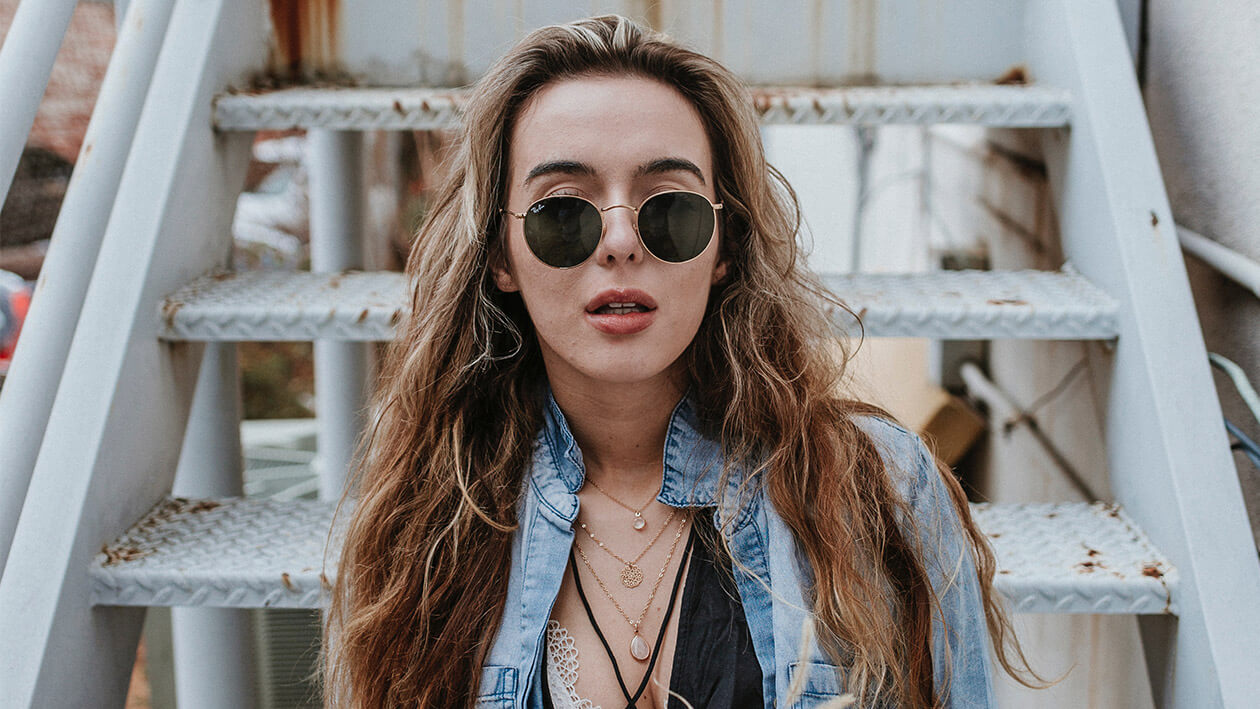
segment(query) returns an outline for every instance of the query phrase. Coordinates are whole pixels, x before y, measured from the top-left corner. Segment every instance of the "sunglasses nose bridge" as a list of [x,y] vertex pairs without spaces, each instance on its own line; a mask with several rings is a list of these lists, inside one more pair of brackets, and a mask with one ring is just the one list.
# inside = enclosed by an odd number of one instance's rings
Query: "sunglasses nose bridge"
[[636,235],[638,232],[638,222],[639,208],[626,204],[614,204],[598,209],[601,215],[601,221],[604,221],[603,229],[606,234],[609,226],[603,216],[611,210],[622,208],[631,211],[631,223]]
[[[614,204],[598,208],[601,218],[603,234],[596,253],[603,252],[602,258],[609,258],[619,260],[626,258],[634,259],[633,253],[641,251],[643,246],[639,233],[638,217],[639,208],[626,204]],[[617,233],[619,228],[605,216],[615,209],[625,209],[630,211],[629,222],[632,231]]]

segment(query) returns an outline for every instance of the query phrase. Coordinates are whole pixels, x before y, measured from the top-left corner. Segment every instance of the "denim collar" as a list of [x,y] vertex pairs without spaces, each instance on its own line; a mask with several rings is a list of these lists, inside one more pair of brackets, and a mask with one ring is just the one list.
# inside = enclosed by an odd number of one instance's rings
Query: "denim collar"
[[[664,444],[664,463],[662,489],[656,500],[674,507],[709,507],[718,505],[718,487],[725,459],[720,443],[701,434],[694,396],[689,391],[672,410]],[[577,493],[585,482],[585,467],[581,452],[562,411],[548,387],[545,394],[543,424],[535,450],[532,480],[544,502],[571,523],[577,516]],[[745,475],[742,467],[733,465],[729,474],[727,500],[744,502],[736,508],[735,528],[742,526],[751,510],[747,502],[751,491],[740,487]]]

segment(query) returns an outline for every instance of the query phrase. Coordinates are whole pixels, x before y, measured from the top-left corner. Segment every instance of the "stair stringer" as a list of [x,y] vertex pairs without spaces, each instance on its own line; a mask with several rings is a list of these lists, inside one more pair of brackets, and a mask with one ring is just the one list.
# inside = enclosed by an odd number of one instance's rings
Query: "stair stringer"
[[195,276],[226,263],[231,246],[230,222],[249,160],[251,133],[215,134],[211,121],[212,96],[264,68],[267,56],[267,10],[258,0],[196,0],[176,4],[67,360],[0,587],[0,672],[0,707],[122,706],[144,614],[142,610],[91,606],[88,570],[93,555],[167,493],[171,488],[204,345],[158,340],[158,306],[164,296]]
[[1049,0],[1029,4],[1026,28],[1030,78],[1071,90],[1074,96],[1073,127],[1043,131],[1042,142],[1065,255],[1085,276],[1120,300],[1120,329],[1107,408],[1105,433],[1113,494],[1181,572],[1179,618],[1150,616],[1139,619],[1154,698],[1162,707],[1245,706],[1260,696],[1260,673],[1254,663],[1260,655],[1260,570],[1194,306],[1144,108],[1115,4],[1090,0]]

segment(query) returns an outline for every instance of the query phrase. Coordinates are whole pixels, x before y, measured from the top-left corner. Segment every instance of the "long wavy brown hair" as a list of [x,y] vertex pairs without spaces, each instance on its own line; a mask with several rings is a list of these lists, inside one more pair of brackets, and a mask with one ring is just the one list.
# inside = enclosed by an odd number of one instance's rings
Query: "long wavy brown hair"
[[[503,223],[509,135],[519,110],[542,86],[562,78],[597,74],[649,77],[674,87],[699,111],[709,136],[723,216],[722,247],[729,275],[712,290],[703,323],[685,357],[702,424],[722,445],[729,461],[747,463],[811,564],[814,579],[808,594],[820,643],[847,672],[849,688],[864,703],[879,698],[906,707],[937,707],[948,688],[933,685],[932,614],[937,602],[925,567],[927,555],[898,524],[910,516],[879,451],[854,420],[862,414],[889,414],[841,394],[847,346],[836,338],[828,310],[843,306],[802,266],[795,237],[800,219],[796,195],[765,159],[750,93],[720,64],[622,18],[606,16],[536,30],[494,65],[472,89],[451,167],[407,259],[411,306],[386,357],[352,493],[357,499],[343,547],[325,629],[324,687],[330,706],[471,706],[503,611],[524,472],[542,419],[540,392],[546,379],[537,342],[519,295],[499,292],[491,268],[504,262]],[[1027,667],[992,590],[995,557],[972,521],[961,489],[949,471],[941,470],[979,571],[987,623],[1002,665],[1013,674]]]

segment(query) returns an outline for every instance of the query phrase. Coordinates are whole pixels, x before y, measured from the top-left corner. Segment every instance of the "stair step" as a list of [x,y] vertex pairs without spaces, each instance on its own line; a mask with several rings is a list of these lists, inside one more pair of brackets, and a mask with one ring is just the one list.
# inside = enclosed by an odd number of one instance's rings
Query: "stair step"
[[[763,124],[919,124],[960,123],[1010,127],[1051,127],[1068,125],[1071,109],[1071,95],[1065,90],[1037,85],[1002,85],[974,83],[910,86],[863,86],[832,88],[778,87],[752,87],[754,104]],[[456,127],[468,91],[450,88],[295,87],[275,90],[234,92],[220,94],[214,101],[213,123],[219,130],[281,130],[318,128],[342,130],[436,130]]]
[[[327,502],[231,498],[215,500],[168,498],[94,558],[91,570],[94,605],[313,608],[321,606],[321,574],[334,578],[339,544],[350,510],[343,508],[324,571],[324,551],[335,504]],[[1016,612],[1037,613],[1176,614],[1177,572],[1121,510],[1104,504],[1064,503],[1056,504],[973,504],[976,521],[990,538],[999,559],[995,584]]]
[[[1078,274],[1040,271],[939,271],[915,274],[861,274],[824,276],[824,282],[862,317],[865,335],[887,337],[923,337],[945,339],[1109,339],[1117,336],[1117,303]],[[366,341],[389,340],[408,300],[404,274],[393,272],[349,272],[330,274],[303,272],[244,272],[212,274],[198,279],[168,297],[161,307],[159,337],[170,340],[227,341],[305,341],[319,339]],[[855,335],[858,329],[851,314],[840,311],[833,316],[837,326]]]

